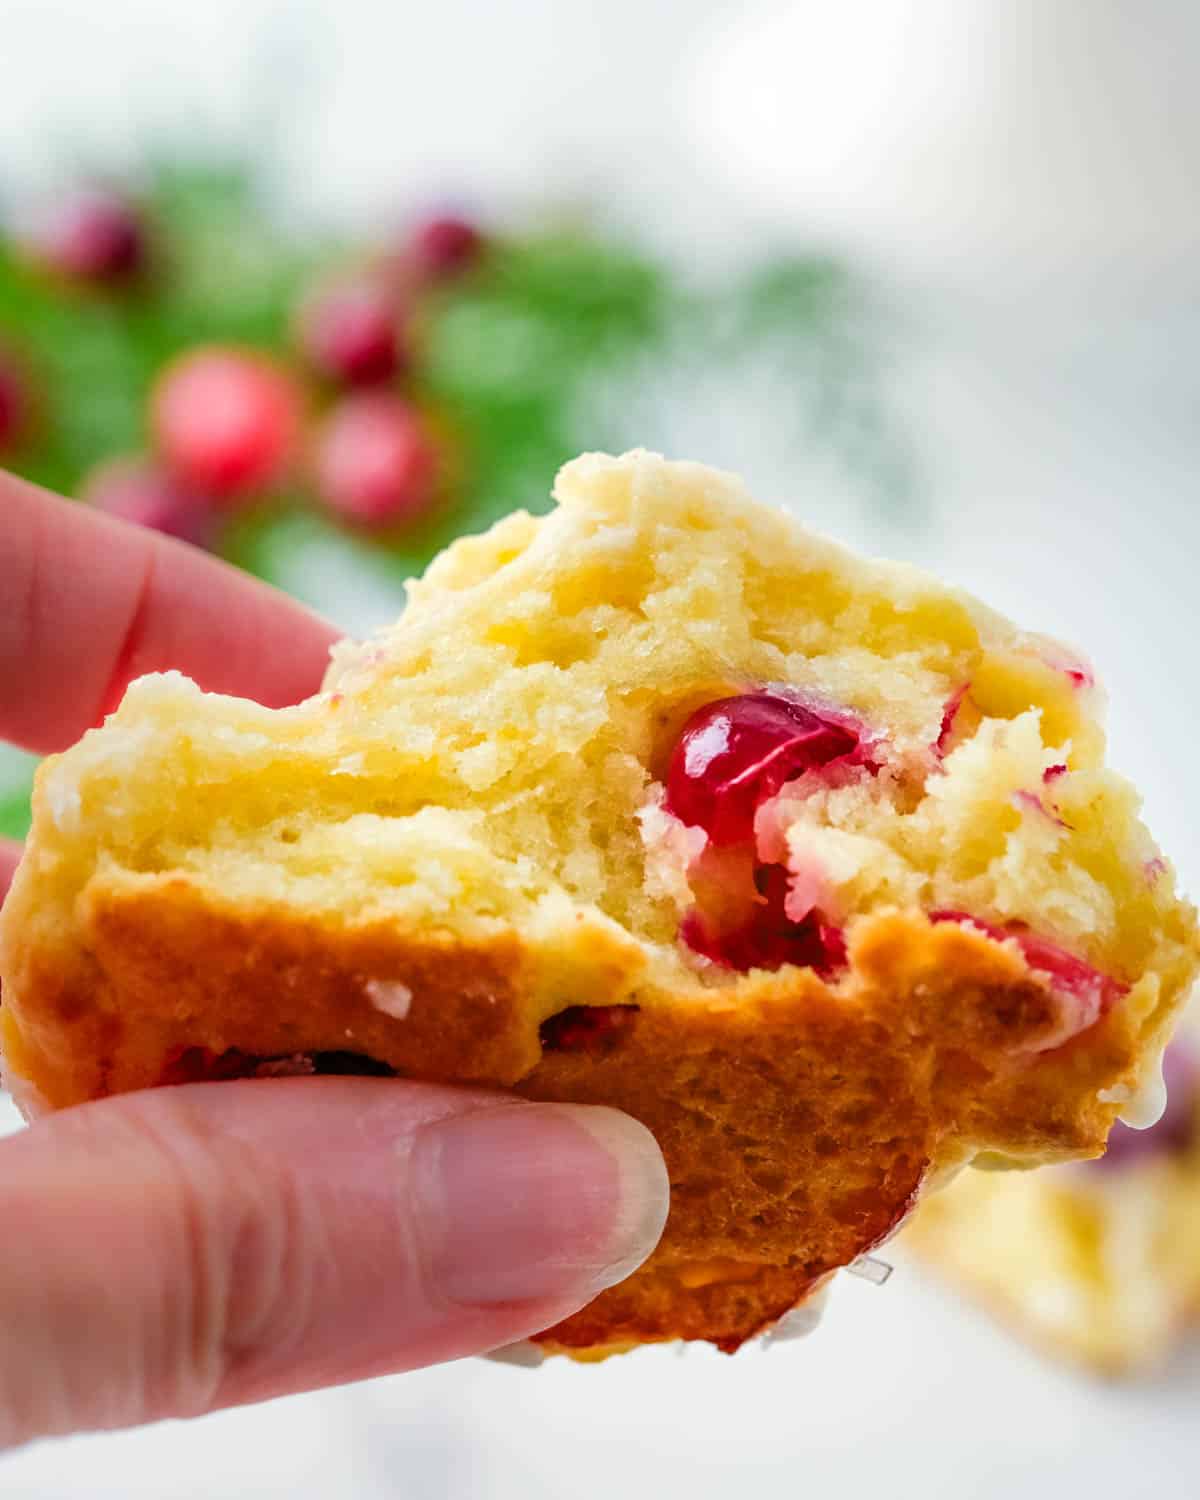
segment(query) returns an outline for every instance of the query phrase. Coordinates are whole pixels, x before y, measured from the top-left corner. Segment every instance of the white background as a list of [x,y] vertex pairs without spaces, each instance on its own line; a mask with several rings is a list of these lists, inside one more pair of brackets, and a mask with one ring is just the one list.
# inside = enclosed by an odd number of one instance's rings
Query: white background
[[[437,6],[345,0],[286,5],[265,0],[0,0],[0,183],[15,191],[56,171],[81,143],[100,160],[117,159],[146,136],[234,140],[273,133],[308,205],[361,220],[451,188],[511,212],[546,195],[605,198],[612,213],[694,257],[723,256],[790,236],[826,238],[862,256],[911,314],[893,389],[921,452],[930,526],[883,536],[829,493],[796,493],[734,391],[718,423],[699,424],[690,456],[740,464],[763,493],[861,544],[902,552],[948,573],[1026,623],[1082,642],[1112,689],[1113,758],[1145,787],[1149,817],[1194,890],[1200,883],[1200,797],[1195,776],[1200,436],[1200,75],[1196,10],[1184,0],[943,0],[731,5],[704,0],[441,0]],[[1194,1496],[1200,1471],[1200,1355],[1186,1353],[1168,1377],[1135,1390],[1108,1389],[1042,1364],[905,1266],[882,1291],[844,1278],[823,1328],[808,1342],[735,1357],[653,1350],[596,1368],[507,1369],[478,1362],[134,1435],[49,1444],[0,1461],[0,1492],[16,1500],[63,1496],[542,1497],[919,1493],[926,1497]]]

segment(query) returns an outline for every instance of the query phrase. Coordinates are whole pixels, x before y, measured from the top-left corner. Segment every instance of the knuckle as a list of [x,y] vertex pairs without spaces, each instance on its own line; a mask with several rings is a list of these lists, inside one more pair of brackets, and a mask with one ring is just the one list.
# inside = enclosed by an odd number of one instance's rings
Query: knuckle
[[317,1302],[313,1268],[321,1262],[321,1226],[316,1213],[290,1168],[273,1154],[214,1128],[211,1111],[193,1109],[182,1090],[166,1103],[160,1093],[152,1109],[136,1108],[143,1137],[159,1160],[154,1176],[162,1185],[167,1254],[175,1268],[163,1313],[165,1341],[157,1386],[172,1415],[196,1415],[221,1405],[223,1391],[235,1384],[266,1350],[276,1351],[301,1343]]

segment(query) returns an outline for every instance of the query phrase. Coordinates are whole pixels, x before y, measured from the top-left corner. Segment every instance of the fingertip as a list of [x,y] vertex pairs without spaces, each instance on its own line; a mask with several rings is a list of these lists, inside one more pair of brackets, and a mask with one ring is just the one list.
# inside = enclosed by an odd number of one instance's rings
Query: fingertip
[[0,473],[0,574],[5,586],[0,598],[0,736],[39,753],[64,750],[117,703],[130,679],[149,672],[179,669],[205,689],[250,698],[274,708],[297,702],[319,689],[337,631],[305,606],[245,573],[186,544],[102,514]]
[[548,1103],[495,1106],[439,1120],[420,1131],[407,1180],[433,1295],[455,1303],[482,1306],[553,1299],[578,1307],[634,1270],[655,1247],[665,1222],[668,1190],[665,1166],[653,1135],[632,1118],[607,1108]]
[[670,1183],[661,1148],[651,1131],[633,1116],[608,1106],[563,1104],[546,1107],[557,1109],[585,1129],[605,1152],[617,1163],[620,1176],[619,1205],[613,1228],[613,1241],[618,1253],[604,1275],[603,1286],[614,1285],[637,1269],[655,1249],[663,1233],[669,1211]]

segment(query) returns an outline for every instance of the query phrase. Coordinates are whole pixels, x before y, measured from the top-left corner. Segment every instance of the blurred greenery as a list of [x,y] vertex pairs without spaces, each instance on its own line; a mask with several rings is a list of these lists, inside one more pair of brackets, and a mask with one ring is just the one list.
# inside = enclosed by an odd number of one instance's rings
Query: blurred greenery
[[[835,451],[880,508],[894,509],[912,502],[906,450],[891,424],[876,374],[877,326],[865,292],[842,266],[822,255],[777,257],[704,287],[634,243],[617,241],[583,227],[495,235],[476,269],[423,291],[412,311],[418,357],[402,384],[443,432],[453,454],[453,503],[436,517],[382,543],[348,536],[302,492],[277,497],[233,523],[220,548],[232,562],[279,582],[282,558],[301,544],[333,546],[393,578],[411,576],[453,535],[484,527],[515,506],[548,505],[549,480],[566,458],[614,437],[623,447],[644,439],[639,432],[598,430],[588,394],[602,386],[620,393],[626,380],[654,381],[656,368],[706,370],[734,383],[745,361],[767,359],[779,390],[796,395],[782,403],[797,451],[822,446]],[[327,267],[376,264],[399,244],[358,246],[310,226],[288,228],[268,211],[260,177],[242,165],[167,162],[149,169],[138,196],[151,227],[155,270],[142,286],[122,293],[75,290],[49,280],[11,245],[0,241],[0,336],[30,362],[39,414],[34,441],[9,462],[19,473],[70,496],[89,470],[100,461],[146,447],[146,400],[163,365],[182,350],[207,342],[248,345],[291,359],[291,324],[299,293]],[[19,835],[25,828],[28,772],[22,767],[15,784],[0,771],[0,832]]]
[[23,787],[8,794],[0,799],[0,837],[23,838],[28,829],[29,819],[28,792],[27,787]]

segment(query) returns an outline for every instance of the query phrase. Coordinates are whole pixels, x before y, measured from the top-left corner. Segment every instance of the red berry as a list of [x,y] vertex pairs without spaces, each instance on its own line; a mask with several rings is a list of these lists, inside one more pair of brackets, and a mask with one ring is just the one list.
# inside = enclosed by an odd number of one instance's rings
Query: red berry
[[666,808],[684,823],[703,828],[714,845],[721,846],[745,842],[753,837],[755,814],[760,805],[801,774],[852,754],[859,748],[860,736],[847,721],[838,722],[772,692],[757,692],[719,700],[697,711],[686,723],[672,755],[666,782]]
[[326,1075],[351,1076],[395,1076],[395,1070],[388,1065],[370,1057],[354,1053],[331,1051],[264,1056],[246,1053],[234,1047],[217,1054],[206,1047],[175,1048],[167,1057],[158,1080],[160,1086],[242,1079],[256,1079]]
[[102,189],[84,189],[73,193],[53,204],[33,231],[30,242],[34,254],[50,271],[77,281],[98,284],[126,282],[143,270],[147,256],[146,234],[139,213],[129,201],[117,193]]
[[317,482],[324,501],[344,520],[366,528],[384,528],[419,518],[430,507],[435,493],[438,463],[437,450],[419,415],[401,399],[390,394],[374,393],[348,397],[333,410],[320,437],[316,459]]
[[639,1008],[635,1005],[589,1006],[571,1006],[546,1020],[540,1027],[540,1041],[547,1051],[585,1052],[594,1053],[612,1051],[632,1025]]
[[211,502],[187,489],[169,473],[149,460],[132,458],[114,460],[97,468],[85,482],[82,498],[108,514],[199,546],[210,546],[215,536],[215,518]]
[[233,503],[268,489],[282,478],[296,451],[301,425],[302,401],[295,383],[286,372],[261,356],[213,346],[184,355],[162,377],[153,401],[152,425],[163,455],[171,469],[186,483],[225,503]]
[[936,923],[950,921],[974,926],[997,941],[1014,940],[1021,950],[1030,969],[1046,977],[1052,990],[1070,1004],[1069,1033],[1074,1035],[1095,1023],[1127,992],[1126,987],[1060,947],[1019,927],[1004,928],[964,912],[949,910],[929,912],[929,920]]
[[24,371],[17,359],[0,346],[0,456],[12,451],[17,447],[24,432],[29,415],[29,399]]
[[477,260],[484,248],[484,239],[477,227],[463,218],[451,215],[444,215],[429,219],[415,230],[412,240],[412,253],[419,269],[434,277],[443,277],[455,274],[465,269]]
[[954,731],[955,723],[960,708],[969,690],[969,684],[963,683],[950,697],[945,704],[938,736],[934,745],[934,752],[940,760],[948,752]]
[[355,386],[388,382],[405,363],[395,310],[386,291],[376,283],[364,280],[331,287],[315,295],[301,312],[300,340],[307,357],[318,370],[329,377]]
[[198,1082],[221,1081],[253,1077],[259,1060],[237,1049],[229,1049],[217,1054],[207,1048],[196,1046],[175,1049],[167,1057],[158,1081],[159,1086],[172,1086]]
[[682,940],[693,950],[721,967],[744,972],[754,968],[775,970],[786,964],[808,967],[827,978],[846,964],[846,948],[841,928],[825,922],[817,911],[810,912],[800,923],[789,919],[785,907],[790,879],[785,866],[760,864],[753,873],[756,897],[747,917],[732,928],[723,928],[698,906],[685,917],[681,930]]
[[797,920],[786,911],[791,876],[785,865],[759,861],[754,843],[757,810],[793,779],[837,762],[872,772],[878,769],[868,754],[863,727],[847,714],[820,712],[778,692],[760,691],[717,700],[696,711],[686,722],[672,754],[666,777],[665,808],[684,823],[702,828],[709,838],[706,853],[694,872],[698,903],[682,923],[680,935],[686,945],[718,965],[741,971],[756,968],[774,970],[788,963],[808,967],[827,978],[846,964],[843,933],[814,908]]

